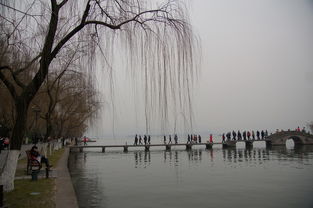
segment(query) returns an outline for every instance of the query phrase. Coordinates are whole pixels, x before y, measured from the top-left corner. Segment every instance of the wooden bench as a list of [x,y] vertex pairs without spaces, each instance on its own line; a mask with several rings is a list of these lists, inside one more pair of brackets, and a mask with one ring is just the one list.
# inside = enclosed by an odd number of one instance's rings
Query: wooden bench
[[[33,170],[35,170],[40,171],[40,170],[42,166],[40,162],[36,160],[32,159],[30,152],[30,150],[28,150],[26,151],[27,157],[27,173],[28,175],[31,174]],[[35,169],[32,168],[37,168]]]

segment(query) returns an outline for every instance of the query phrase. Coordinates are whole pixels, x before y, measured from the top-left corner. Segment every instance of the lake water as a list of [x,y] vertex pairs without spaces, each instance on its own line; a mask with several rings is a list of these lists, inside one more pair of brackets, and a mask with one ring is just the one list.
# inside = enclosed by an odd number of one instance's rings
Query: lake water
[[[187,151],[182,147],[175,147],[170,151],[166,151],[162,148],[151,148],[149,152],[145,152],[142,148],[130,149],[126,154],[120,149],[107,149],[103,154],[100,149],[86,149],[83,153],[71,152],[69,160],[69,167],[80,207],[123,208],[158,208],[163,207],[176,208],[205,208],[209,207],[216,208],[230,207],[277,208],[313,208],[313,146],[304,146],[300,148],[295,148],[292,143],[288,142],[286,147],[266,148],[264,142],[254,143],[253,149],[245,149],[244,143],[238,144],[236,149],[224,149],[219,145],[215,145],[212,150],[205,150],[204,146],[193,147],[192,151]],[[124,141],[99,142],[97,144],[126,142]]]

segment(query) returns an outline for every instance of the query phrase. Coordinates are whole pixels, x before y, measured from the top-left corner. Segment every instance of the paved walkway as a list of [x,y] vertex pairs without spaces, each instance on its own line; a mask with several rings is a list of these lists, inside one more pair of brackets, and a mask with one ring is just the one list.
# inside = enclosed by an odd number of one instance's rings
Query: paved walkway
[[68,169],[68,163],[69,149],[67,146],[64,153],[58,163],[56,167],[56,171],[57,175],[56,180],[56,208],[65,208],[63,207],[70,208],[78,208],[78,205],[76,196],[71,179]]

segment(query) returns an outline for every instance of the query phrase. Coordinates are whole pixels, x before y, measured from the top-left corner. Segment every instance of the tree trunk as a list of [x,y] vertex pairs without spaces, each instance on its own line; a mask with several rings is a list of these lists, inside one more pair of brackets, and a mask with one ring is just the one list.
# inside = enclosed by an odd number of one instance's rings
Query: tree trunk
[[1,174],[1,184],[3,184],[3,187],[5,192],[12,191],[14,188],[14,179],[17,165],[18,157],[20,153],[20,150],[10,150],[6,151],[3,151],[0,155],[0,157],[5,157],[5,158],[1,158],[2,161],[4,159],[4,164]]
[[20,150],[25,132],[26,128],[27,114],[29,103],[26,103],[23,98],[19,98],[15,101],[16,113],[16,119],[13,130],[12,132],[10,149],[13,150]]
[[15,100],[16,112],[16,122],[15,122],[11,138],[10,145],[10,149],[7,154],[5,154],[1,153],[1,157],[5,157],[7,158],[2,158],[0,159],[5,159],[3,163],[3,168],[1,174],[1,183],[4,187],[4,191],[9,192],[7,191],[12,191],[14,188],[14,178],[16,170],[18,158],[20,151],[25,131],[26,127],[27,114],[27,110],[29,105],[29,103],[24,102],[22,98],[18,98]]

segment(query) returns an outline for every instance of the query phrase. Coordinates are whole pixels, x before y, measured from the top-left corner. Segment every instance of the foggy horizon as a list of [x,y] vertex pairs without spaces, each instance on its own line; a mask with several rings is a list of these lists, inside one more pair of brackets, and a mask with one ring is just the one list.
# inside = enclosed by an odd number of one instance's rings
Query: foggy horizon
[[[313,20],[313,1],[305,0],[298,1],[284,0],[273,1],[267,0],[255,0],[251,1],[243,0],[234,1],[194,0],[190,5],[191,23],[195,33],[201,40],[200,44],[202,49],[201,62],[199,73],[192,90],[193,120],[193,130],[186,130],[183,124],[184,113],[178,114],[177,118],[178,126],[174,133],[173,122],[168,125],[168,130],[163,132],[157,124],[151,124],[151,134],[176,133],[183,134],[187,132],[200,134],[219,133],[234,130],[267,130],[271,133],[277,129],[294,129],[299,126],[308,129],[307,124],[313,120],[313,112],[311,108],[313,101]],[[115,77],[114,110],[107,96],[105,98],[106,105],[98,121],[87,131],[86,136],[111,136],[145,134],[144,109],[140,96],[133,97],[134,93],[133,88],[140,88],[140,83],[134,87],[129,81],[125,81],[128,75],[121,75],[117,70]],[[100,84],[100,89],[105,88]]]

